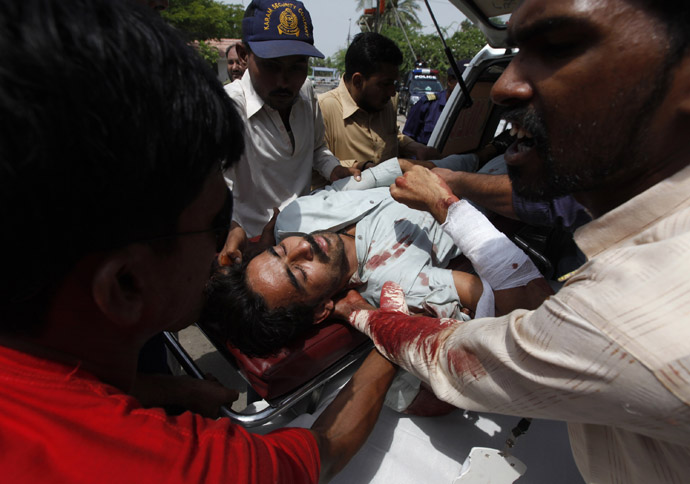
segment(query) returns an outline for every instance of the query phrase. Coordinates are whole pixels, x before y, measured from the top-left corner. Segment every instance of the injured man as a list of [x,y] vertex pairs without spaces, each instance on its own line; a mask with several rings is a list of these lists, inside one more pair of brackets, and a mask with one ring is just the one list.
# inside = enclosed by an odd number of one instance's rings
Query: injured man
[[[348,289],[356,289],[368,303],[378,307],[382,286],[389,280],[402,286],[410,310],[441,318],[466,319],[502,314],[518,307],[534,309],[542,300],[531,301],[525,285],[542,277],[530,259],[468,203],[465,223],[467,234],[459,248],[430,213],[408,208],[391,197],[389,187],[402,172],[397,159],[392,159],[362,173],[362,180],[342,179],[321,191],[295,200],[278,215],[274,230],[276,244],[241,264],[218,268],[208,287],[208,298],[201,322],[214,328],[233,345],[248,356],[267,356],[275,353],[309,327],[326,319],[334,313],[337,300]],[[447,412],[451,408],[420,391],[421,381],[402,369],[387,394],[385,404],[396,411],[428,415]],[[477,274],[451,269],[453,261],[463,254]]]
[[[363,173],[360,183],[350,179],[341,180],[316,193],[296,199],[277,216],[274,232],[276,245],[239,265],[219,268],[212,278],[202,321],[222,330],[232,344],[249,356],[265,356],[275,353],[306,328],[331,316],[339,295],[346,289],[356,288],[366,301],[378,307],[381,289],[386,281],[394,281],[404,289],[408,306],[414,311],[441,318],[468,319],[472,316],[485,317],[513,309],[527,283],[542,276],[527,256],[496,229],[486,230],[484,216],[476,210],[466,217],[467,232],[484,227],[465,247],[457,247],[429,212],[414,210],[391,198],[389,187],[402,172],[397,159],[391,159]],[[462,255],[468,258],[477,275],[451,268],[452,262]]]

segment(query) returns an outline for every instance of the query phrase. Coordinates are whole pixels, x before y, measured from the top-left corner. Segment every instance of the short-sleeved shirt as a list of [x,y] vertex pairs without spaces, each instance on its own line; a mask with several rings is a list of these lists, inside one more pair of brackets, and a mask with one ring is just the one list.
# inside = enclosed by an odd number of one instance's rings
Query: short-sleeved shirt
[[80,369],[79,364],[67,365],[39,358],[0,346],[0,467],[3,483],[52,483],[77,484],[106,483],[276,483],[316,483],[320,472],[319,451],[314,436],[306,429],[282,429],[264,436],[251,434],[228,419],[207,419],[188,411],[176,417],[167,416],[162,409],[145,409],[133,398]]
[[413,105],[410,109],[403,130],[403,134],[412,138],[416,141],[426,145],[428,142],[441,113],[446,105],[447,99],[446,91],[445,90],[438,94],[433,94],[433,98],[425,97]]
[[291,108],[290,119],[291,137],[277,111],[266,104],[253,88],[249,69],[239,81],[228,84],[224,89],[235,102],[245,125],[245,149],[239,161],[225,172],[225,177],[233,191],[234,199],[233,219],[243,227],[249,237],[258,236],[272,216],[274,207],[281,208],[299,196],[309,194],[313,167],[327,179],[339,162],[328,149],[324,140],[323,121],[311,81],[307,78]]

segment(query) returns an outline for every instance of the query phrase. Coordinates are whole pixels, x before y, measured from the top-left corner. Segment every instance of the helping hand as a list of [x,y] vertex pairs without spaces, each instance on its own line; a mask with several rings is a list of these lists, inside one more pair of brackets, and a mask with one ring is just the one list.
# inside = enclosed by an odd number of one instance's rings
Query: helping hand
[[335,167],[331,173],[330,177],[330,181],[333,182],[340,179],[345,178],[353,176],[357,182],[361,180],[361,169],[354,167],[346,167],[341,165]]
[[339,319],[348,320],[350,316],[354,311],[361,310],[374,310],[375,307],[366,302],[359,292],[353,289],[349,289],[340,299],[335,300],[335,305],[332,316]]
[[242,261],[242,254],[247,244],[247,239],[246,232],[237,224],[233,222],[223,249],[218,255],[218,263],[222,266],[229,266],[235,264],[240,264]]

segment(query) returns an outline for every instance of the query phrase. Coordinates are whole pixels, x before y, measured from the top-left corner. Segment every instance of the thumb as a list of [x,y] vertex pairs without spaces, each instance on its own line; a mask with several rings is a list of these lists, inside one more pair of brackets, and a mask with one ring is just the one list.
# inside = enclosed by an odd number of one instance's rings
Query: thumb
[[394,282],[388,281],[383,286],[381,291],[380,308],[382,312],[396,312],[409,315],[409,310],[405,298],[404,292],[401,286]]

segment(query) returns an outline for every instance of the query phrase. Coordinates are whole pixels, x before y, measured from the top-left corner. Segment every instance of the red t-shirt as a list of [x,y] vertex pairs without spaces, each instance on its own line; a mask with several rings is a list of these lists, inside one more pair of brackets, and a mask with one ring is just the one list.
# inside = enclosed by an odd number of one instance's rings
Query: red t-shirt
[[0,481],[10,483],[186,483],[317,483],[320,469],[319,453],[314,436],[306,429],[282,429],[263,436],[251,434],[228,419],[213,420],[188,412],[176,417],[167,416],[162,409],[143,409],[135,399],[79,369],[35,357],[0,346]]

